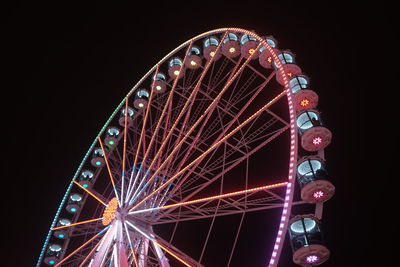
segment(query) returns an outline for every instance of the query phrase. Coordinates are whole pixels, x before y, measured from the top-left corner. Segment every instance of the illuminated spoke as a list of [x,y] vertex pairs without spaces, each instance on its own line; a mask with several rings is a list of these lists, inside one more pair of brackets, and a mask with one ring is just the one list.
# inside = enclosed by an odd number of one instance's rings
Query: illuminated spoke
[[[144,141],[144,131],[145,133],[147,119],[150,111],[151,101],[152,101],[154,88],[155,80],[153,80],[153,81],[150,93],[149,101],[147,105],[144,118],[142,123],[142,127],[141,134],[140,134],[137,148],[136,153],[134,156],[134,159],[133,168],[136,166],[141,147],[142,141]],[[130,193],[130,187],[135,184],[140,171],[140,168],[135,178],[135,183],[134,181],[132,185],[131,183],[134,172],[132,171],[130,180],[127,191],[127,197],[125,201],[125,203],[128,201]],[[157,75],[159,65],[157,65],[156,68],[155,75]],[[151,147],[151,142],[150,145]]]
[[85,191],[90,195],[96,199],[98,201],[105,206],[106,206],[108,205],[92,192],[86,188],[84,187],[80,184],[74,180],[74,183],[79,186],[79,187]]
[[64,262],[71,257],[80,250],[86,246],[96,238],[105,232],[106,229],[108,229],[108,227],[106,227],[83,244],[72,252],[67,256],[65,257],[60,261],[56,264],[55,263],[55,267],[59,266]]
[[79,222],[66,225],[64,225],[57,227],[52,228],[51,230],[57,230],[70,227],[74,226],[88,223],[102,220],[103,219],[102,217],[100,218],[92,219],[84,221]]
[[83,260],[79,266],[80,267],[84,266],[84,265],[86,262],[91,256],[97,248],[102,242],[105,237],[104,235],[98,242],[87,255],[84,260]]
[[138,263],[137,260],[133,246],[130,236],[129,232],[127,228],[126,222],[123,222],[125,233],[126,231],[126,236],[127,236],[131,252],[132,257],[135,264],[135,267],[138,267]]
[[125,102],[125,107],[124,126],[123,147],[123,155],[122,164],[121,183],[121,199],[123,199],[124,191],[125,170],[126,152],[127,135],[127,131],[128,105],[128,97],[126,97]]
[[180,207],[180,206],[189,205],[201,202],[209,201],[217,199],[225,198],[239,195],[244,194],[253,193],[258,191],[271,189],[280,187],[288,185],[286,181],[281,183],[276,183],[276,184],[257,187],[245,190],[242,190],[229,193],[221,194],[215,196],[207,197],[189,201],[172,204],[162,206],[158,207],[140,210],[130,212],[129,214],[133,214],[146,212],[165,209]]
[[[150,234],[141,229],[130,222],[126,220],[126,223],[136,231],[142,235],[148,240],[153,242],[153,243],[157,245],[169,254],[182,263],[186,266],[190,267],[197,266],[202,266],[185,254],[181,252],[182,253],[178,253],[184,256],[185,259],[182,258],[184,257],[180,257],[177,252],[180,251],[175,248],[173,252],[171,248],[166,248],[169,246],[171,247],[171,245],[164,241],[164,242],[161,241],[162,239],[158,237],[158,242],[156,239],[154,234]],[[186,261],[190,260],[192,264],[190,264]]]
[[103,153],[107,168],[109,175],[109,177],[111,181],[116,197],[118,201],[119,206],[121,206],[120,199],[119,201],[119,196],[116,188],[115,181],[112,174],[109,163],[103,144],[99,135],[98,140],[99,142]]

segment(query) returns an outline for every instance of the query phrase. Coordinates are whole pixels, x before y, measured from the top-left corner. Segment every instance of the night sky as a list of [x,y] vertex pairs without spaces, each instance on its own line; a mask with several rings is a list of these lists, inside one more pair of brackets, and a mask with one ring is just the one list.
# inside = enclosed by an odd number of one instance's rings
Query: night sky
[[364,78],[374,70],[370,58],[377,54],[371,51],[371,38],[383,32],[382,26],[371,18],[383,12],[372,7],[349,6],[345,3],[329,4],[323,3],[314,5],[287,1],[279,6],[265,1],[211,4],[203,1],[179,3],[175,1],[166,1],[161,4],[130,5],[110,4],[77,5],[63,4],[15,4],[4,8],[2,37],[3,41],[2,64],[5,70],[2,88],[2,138],[6,151],[3,156],[2,188],[7,197],[3,198],[3,233],[2,246],[6,248],[6,255],[2,257],[0,266],[35,266],[46,235],[65,190],[92,141],[108,117],[135,83],[161,58],[183,42],[198,34],[216,28],[234,26],[256,31],[260,35],[273,35],[279,42],[279,48],[294,51],[298,65],[312,78],[313,88],[320,97],[319,105],[325,124],[333,131],[333,141],[325,152],[331,180],[336,187],[336,195],[325,204],[323,223],[326,244],[331,251],[331,259],[321,266],[395,266],[382,264],[381,260],[390,258],[394,251],[389,242],[383,243],[379,235],[383,231],[385,236],[393,235],[395,230],[386,224],[385,214],[388,198],[375,199],[386,189],[381,184],[390,181],[372,170],[378,167],[367,164],[376,146],[369,136],[374,127],[365,127],[371,110],[367,98],[370,85]]

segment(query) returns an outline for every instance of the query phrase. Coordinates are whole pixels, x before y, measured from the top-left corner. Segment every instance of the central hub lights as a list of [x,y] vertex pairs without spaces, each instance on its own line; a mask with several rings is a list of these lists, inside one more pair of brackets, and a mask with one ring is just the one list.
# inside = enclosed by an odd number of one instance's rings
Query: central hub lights
[[106,225],[110,224],[115,217],[117,212],[118,205],[118,201],[115,197],[110,200],[103,213],[102,220],[102,224],[106,226]]

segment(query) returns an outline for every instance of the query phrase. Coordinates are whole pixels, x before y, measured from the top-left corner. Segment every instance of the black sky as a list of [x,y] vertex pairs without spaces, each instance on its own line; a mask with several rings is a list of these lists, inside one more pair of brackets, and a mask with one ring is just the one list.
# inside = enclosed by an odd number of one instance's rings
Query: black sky
[[66,187],[95,136],[111,113],[134,84],[161,58],[181,43],[198,34],[219,27],[234,26],[252,30],[262,35],[271,33],[279,42],[279,47],[293,51],[300,66],[311,77],[314,88],[320,96],[319,108],[322,112],[324,121],[334,134],[332,144],[326,151],[327,162],[332,181],[337,189],[335,197],[326,204],[323,220],[327,245],[332,252],[332,257],[324,266],[394,266],[376,264],[381,260],[371,253],[377,250],[388,257],[395,251],[379,239],[379,231],[394,235],[394,229],[383,223],[388,199],[374,200],[386,189],[381,185],[389,182],[388,178],[371,171],[377,167],[366,163],[375,150],[376,142],[371,142],[369,135],[373,127],[366,127],[369,119],[367,110],[371,110],[368,95],[370,85],[366,78],[372,70],[371,57],[376,57],[371,40],[373,36],[385,35],[383,26],[374,18],[383,12],[373,6],[350,6],[346,3],[331,3],[307,4],[300,1],[272,4],[267,1],[233,3],[179,2],[169,1],[161,4],[152,3],[124,5],[112,3],[88,5],[21,3],[4,7],[2,20],[3,66],[6,70],[2,88],[3,147],[6,148],[2,187],[7,197],[3,199],[3,231],[7,236],[2,240],[7,249],[6,260],[0,266],[33,266],[36,262],[46,234]]

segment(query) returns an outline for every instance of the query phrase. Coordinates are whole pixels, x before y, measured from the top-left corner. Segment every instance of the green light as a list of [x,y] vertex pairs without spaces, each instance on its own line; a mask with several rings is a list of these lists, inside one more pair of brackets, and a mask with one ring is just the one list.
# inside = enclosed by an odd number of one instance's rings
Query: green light
[[110,144],[108,145],[114,145],[116,143],[112,140],[111,139],[108,143]]

